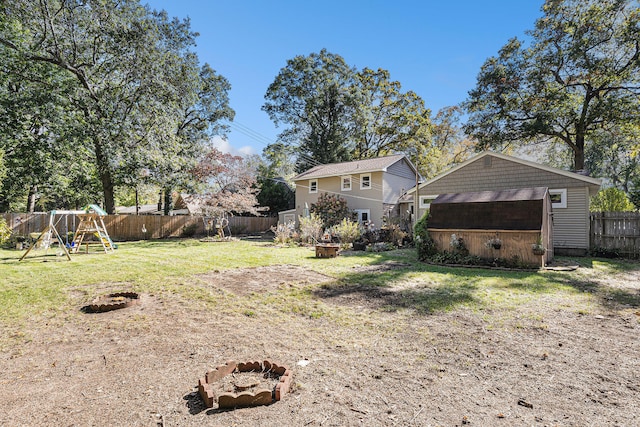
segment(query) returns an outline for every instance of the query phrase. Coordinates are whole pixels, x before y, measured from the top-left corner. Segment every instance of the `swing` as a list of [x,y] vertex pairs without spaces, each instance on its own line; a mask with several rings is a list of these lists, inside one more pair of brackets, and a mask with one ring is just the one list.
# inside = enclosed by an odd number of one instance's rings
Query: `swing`
[[29,247],[19,260],[21,261],[34,249],[44,249],[45,254],[54,242],[54,237],[55,235],[55,240],[58,244],[61,250],[58,254],[59,256],[66,255],[67,259],[72,260],[62,238],[57,230],[57,226],[60,222],[62,218],[59,218],[56,222],[56,214],[64,212],[55,211],[51,211],[48,224],[40,234],[35,243]]
[[[64,255],[71,261],[70,252],[76,253],[87,235],[97,235],[100,244],[106,253],[113,252],[115,246],[108,234],[104,223],[102,217],[107,215],[98,205],[89,205],[82,210],[54,210],[50,212],[49,220],[48,224],[38,237],[35,243],[29,247],[19,260],[22,261],[30,253],[32,249],[41,249],[48,250],[51,245],[57,242],[61,250],[56,254],[60,256]],[[73,222],[75,231],[73,241],[69,242],[69,231],[68,216],[73,214]],[[64,240],[58,230],[58,226],[64,215],[65,222],[65,228],[66,236]],[[75,215],[80,216],[80,222],[76,228]],[[57,220],[55,215],[62,215]],[[86,241],[87,247],[88,252],[88,244]]]

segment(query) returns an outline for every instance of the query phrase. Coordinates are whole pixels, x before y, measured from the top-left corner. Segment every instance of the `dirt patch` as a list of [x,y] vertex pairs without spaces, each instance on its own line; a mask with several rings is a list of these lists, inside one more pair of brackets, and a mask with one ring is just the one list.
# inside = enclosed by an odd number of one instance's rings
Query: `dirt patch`
[[276,266],[268,266],[249,269],[217,270],[197,277],[208,285],[216,287],[233,293],[237,295],[246,295],[252,293],[258,293],[276,290],[283,287],[287,287],[302,286],[330,281],[332,278],[314,271],[297,266],[289,265],[278,265]]
[[[586,312],[574,310],[561,295],[547,294],[511,310],[473,310],[458,308],[426,314],[409,309],[392,312],[376,309],[385,298],[385,293],[349,292],[349,304],[334,295],[316,295],[317,303],[340,305],[337,315],[313,318],[295,313],[254,317],[222,313],[196,300],[187,300],[177,295],[142,295],[139,305],[111,312],[89,315],[76,311],[31,317],[19,331],[2,326],[1,334],[15,334],[0,356],[0,403],[0,425],[68,425],[161,426],[280,425],[333,426],[381,425],[575,426],[592,425],[604,426],[635,425],[640,417],[640,340],[639,307],[633,303],[614,307],[596,304]],[[262,357],[280,361],[294,370],[294,391],[278,403],[268,406],[233,410],[207,409],[195,389],[202,374],[224,360],[258,360]],[[266,289],[274,292],[281,286],[315,286],[327,277],[298,267],[284,266],[210,273],[199,278],[207,286],[224,288],[240,297]],[[638,273],[624,272],[596,284],[615,283],[615,288],[632,289]],[[79,307],[89,302],[94,290],[75,288],[69,294]],[[105,284],[99,291],[123,288]]]

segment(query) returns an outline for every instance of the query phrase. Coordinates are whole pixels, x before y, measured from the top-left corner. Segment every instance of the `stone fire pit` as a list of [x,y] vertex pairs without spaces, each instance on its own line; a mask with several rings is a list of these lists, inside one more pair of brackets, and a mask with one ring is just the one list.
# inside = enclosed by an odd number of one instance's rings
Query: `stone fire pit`
[[137,304],[139,301],[139,294],[134,292],[121,292],[100,296],[93,300],[91,304],[86,307],[86,311],[96,313],[105,312],[125,308]]
[[[229,361],[206,373],[204,377],[199,380],[198,391],[206,406],[210,408],[217,402],[218,408],[225,409],[268,405],[280,400],[290,389],[292,381],[292,372],[285,366],[267,360],[263,362],[257,362],[237,363],[233,361]],[[267,385],[274,382],[273,388]]]

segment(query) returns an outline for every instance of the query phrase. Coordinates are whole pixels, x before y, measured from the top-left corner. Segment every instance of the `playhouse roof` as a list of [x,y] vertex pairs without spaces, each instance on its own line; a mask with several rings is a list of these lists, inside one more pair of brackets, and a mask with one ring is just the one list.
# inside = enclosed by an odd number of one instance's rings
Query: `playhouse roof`
[[551,204],[544,201],[549,197],[547,187],[533,187],[520,189],[444,194],[440,195],[432,202],[430,207],[429,228],[442,229],[522,230],[540,230],[543,224],[544,218]]
[[526,200],[544,200],[548,191],[547,187],[532,187],[534,188],[511,189],[507,190],[455,193],[439,195],[436,199],[431,202],[432,205],[436,204],[455,203],[476,203],[499,202],[528,201]]

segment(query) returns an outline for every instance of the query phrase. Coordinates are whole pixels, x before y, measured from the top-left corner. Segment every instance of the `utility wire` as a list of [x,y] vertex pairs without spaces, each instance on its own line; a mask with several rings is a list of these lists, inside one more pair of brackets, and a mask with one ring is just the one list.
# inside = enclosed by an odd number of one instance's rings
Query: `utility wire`
[[[276,142],[268,137],[256,131],[241,123],[233,121],[231,122],[231,127],[243,134],[263,145],[266,146],[273,144]],[[314,167],[317,166],[323,166],[325,165],[303,152],[296,154]],[[375,189],[382,190],[382,185],[374,183],[370,180],[370,188]],[[359,177],[352,177],[352,186],[354,181],[357,185],[361,183]],[[367,200],[382,201],[375,199],[369,199]],[[342,193],[334,193],[338,195]],[[357,196],[349,196],[352,197],[359,197]]]

